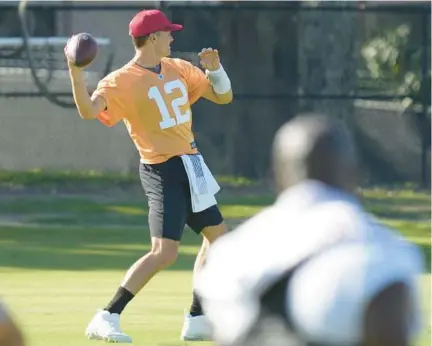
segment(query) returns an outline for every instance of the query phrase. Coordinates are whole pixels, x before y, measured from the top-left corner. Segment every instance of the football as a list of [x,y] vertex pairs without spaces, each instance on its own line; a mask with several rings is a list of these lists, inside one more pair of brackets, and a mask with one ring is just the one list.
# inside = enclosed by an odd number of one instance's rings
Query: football
[[78,67],[84,67],[90,64],[95,58],[97,54],[98,50],[98,46],[96,41],[93,36],[87,33],[80,33],[71,37],[67,44],[65,51],[67,57],[71,61]]

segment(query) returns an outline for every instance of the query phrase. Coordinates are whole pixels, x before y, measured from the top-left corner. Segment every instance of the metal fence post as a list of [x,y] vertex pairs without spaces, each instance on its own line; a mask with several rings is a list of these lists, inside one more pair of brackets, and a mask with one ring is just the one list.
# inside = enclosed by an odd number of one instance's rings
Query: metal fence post
[[[429,35],[429,25],[430,12],[425,12],[422,16],[422,65],[421,69],[422,73],[421,88],[421,103],[422,109],[421,114],[422,118],[422,123],[430,125],[427,119],[428,115],[429,97],[428,89],[427,85],[428,81],[429,47],[430,42]],[[430,169],[429,154],[431,141],[430,134],[430,128],[424,131],[421,137],[421,180],[423,187],[427,187],[430,183]]]

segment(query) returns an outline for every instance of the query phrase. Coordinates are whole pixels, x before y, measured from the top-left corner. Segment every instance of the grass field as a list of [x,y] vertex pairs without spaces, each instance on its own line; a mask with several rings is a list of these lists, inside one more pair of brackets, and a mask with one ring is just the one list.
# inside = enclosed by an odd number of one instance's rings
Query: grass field
[[[86,340],[83,333],[86,325],[96,309],[104,306],[118,285],[127,267],[138,257],[149,249],[149,240],[146,222],[147,212],[146,201],[135,182],[116,180],[116,187],[120,183],[121,188],[113,188],[113,180],[96,177],[84,181],[56,176],[42,179],[37,173],[32,176],[12,176],[0,173],[0,271],[1,293],[25,328],[31,346],[70,346],[97,344],[101,342]],[[151,282],[126,310],[122,322],[125,331],[133,336],[135,345],[185,345],[178,339],[183,317],[183,309],[190,305],[191,271],[200,239],[190,231],[186,229],[179,259],[175,265],[156,277]],[[399,229],[404,235],[421,246],[430,264],[430,196],[425,193],[402,190],[371,189],[363,191],[364,201],[368,209],[380,217],[382,221]],[[255,189],[246,181],[236,181],[228,183],[220,198],[222,210],[231,227],[254,214],[273,201],[273,197],[263,189]],[[423,277],[418,279],[422,281],[425,317],[430,315],[430,266]],[[430,332],[429,321],[417,345],[422,346],[429,345]]]

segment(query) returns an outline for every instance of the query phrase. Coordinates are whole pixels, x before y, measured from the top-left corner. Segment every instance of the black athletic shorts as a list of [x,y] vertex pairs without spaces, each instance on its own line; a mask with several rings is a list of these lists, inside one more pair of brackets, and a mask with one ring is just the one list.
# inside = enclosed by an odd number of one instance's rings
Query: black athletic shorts
[[223,219],[218,207],[215,205],[205,210],[198,213],[193,213],[192,209],[189,182],[181,157],[173,157],[167,161],[159,164],[148,164],[140,163],[140,177],[143,188],[148,198],[149,212],[148,218],[151,236],[159,238],[166,238],[180,242],[184,228],[186,224],[198,235],[205,227],[218,225],[222,223]]

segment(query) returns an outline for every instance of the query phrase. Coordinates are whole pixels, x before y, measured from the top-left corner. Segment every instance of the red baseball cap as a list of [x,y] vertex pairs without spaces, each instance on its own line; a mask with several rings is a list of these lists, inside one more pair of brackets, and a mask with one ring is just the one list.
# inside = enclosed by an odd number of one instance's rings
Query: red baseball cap
[[143,10],[136,15],[131,21],[129,25],[129,34],[133,37],[137,37],[146,36],[152,33],[160,31],[177,31],[182,30],[183,26],[179,24],[175,24],[171,23],[165,15],[161,11],[157,10]]

